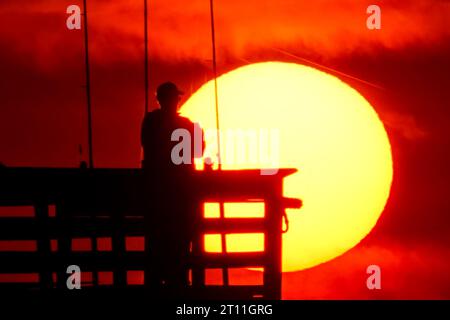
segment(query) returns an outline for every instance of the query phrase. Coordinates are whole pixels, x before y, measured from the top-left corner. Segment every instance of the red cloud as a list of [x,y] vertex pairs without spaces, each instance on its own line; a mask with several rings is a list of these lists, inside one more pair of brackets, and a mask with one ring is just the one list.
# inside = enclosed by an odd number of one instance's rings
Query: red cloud
[[[353,50],[370,50],[373,44],[396,48],[417,44],[432,44],[450,35],[450,3],[443,1],[410,0],[406,1],[378,1],[382,14],[382,30],[369,31],[366,27],[366,9],[370,2],[353,0],[301,2],[295,0],[275,1],[233,1],[215,0],[217,41],[219,55],[228,54],[235,57],[243,57],[257,50],[265,50],[275,47],[290,48],[295,51],[302,50],[328,56],[338,55]],[[62,51],[79,50],[82,39],[81,31],[68,31],[65,25],[67,6],[82,1],[38,0],[25,4],[21,1],[7,0],[0,3],[0,42],[2,46],[26,55],[44,65],[60,63]],[[149,0],[150,55],[168,59],[209,59],[211,54],[209,5],[207,1],[193,0],[188,2],[179,0]],[[106,63],[119,60],[142,59],[143,9],[141,1],[117,0],[113,2],[101,1],[88,1],[88,10],[90,21],[90,40],[93,59]]]
[[[359,245],[344,255],[332,261],[311,269],[300,272],[283,274],[283,299],[448,299],[450,295],[449,285],[450,281],[448,274],[448,256],[450,252],[448,248],[444,246],[418,245],[414,243],[401,244],[397,242],[374,245]],[[381,290],[369,290],[366,285],[366,281],[369,276],[366,272],[368,265],[378,265],[381,269]]]

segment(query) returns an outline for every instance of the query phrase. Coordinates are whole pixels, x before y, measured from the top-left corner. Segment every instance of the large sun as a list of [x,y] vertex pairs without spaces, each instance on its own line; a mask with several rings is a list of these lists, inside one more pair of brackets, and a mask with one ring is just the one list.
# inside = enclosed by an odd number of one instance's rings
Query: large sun
[[[297,168],[298,172],[284,180],[284,195],[303,199],[303,207],[298,210],[288,210],[290,229],[283,237],[283,271],[294,271],[312,267],[330,260],[344,253],[357,244],[371,231],[383,210],[389,196],[393,173],[391,149],[387,134],[382,123],[371,105],[355,90],[337,78],[316,69],[293,63],[267,62],[244,66],[218,77],[220,117],[220,129],[259,129],[278,130],[280,142],[279,151],[279,168]],[[204,129],[215,128],[214,83],[210,81],[201,87],[181,108],[180,113],[199,123]],[[266,164],[240,163],[224,163],[222,169],[257,168]],[[210,144],[206,157],[216,153],[216,145],[207,140]],[[241,243],[246,241],[243,236]]]

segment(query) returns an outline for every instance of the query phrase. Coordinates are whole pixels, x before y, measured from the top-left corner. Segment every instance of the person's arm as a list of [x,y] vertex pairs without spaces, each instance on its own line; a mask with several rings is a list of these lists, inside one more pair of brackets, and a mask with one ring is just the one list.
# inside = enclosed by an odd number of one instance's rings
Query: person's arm
[[[198,123],[194,123],[194,154],[194,158],[202,158],[205,149],[205,145],[204,132],[203,130]],[[200,148],[196,145],[200,143],[201,144]],[[200,137],[197,137],[195,134],[197,134],[197,136],[200,132]],[[200,140],[201,138],[201,141],[197,141]]]
[[142,120],[141,131],[141,140],[140,140],[142,148],[145,144],[145,138],[147,129],[148,112],[144,117],[143,122]]

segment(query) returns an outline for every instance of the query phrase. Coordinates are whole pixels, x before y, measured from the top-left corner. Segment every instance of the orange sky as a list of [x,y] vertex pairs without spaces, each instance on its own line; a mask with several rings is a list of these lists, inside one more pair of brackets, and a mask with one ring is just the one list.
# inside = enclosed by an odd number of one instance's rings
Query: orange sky
[[[354,50],[370,50],[374,47],[401,48],[411,44],[432,45],[450,35],[450,2],[434,0],[376,1],[382,10],[382,29],[373,33],[366,28],[366,8],[373,2],[352,0],[330,1],[318,0],[301,2],[297,0],[272,1],[249,0],[247,1],[216,1],[216,16],[218,51],[236,57],[244,58],[258,50],[276,47],[303,49],[327,57],[350,53]],[[81,4],[81,1],[41,0],[22,0],[18,1],[5,1],[0,7],[1,24],[6,27],[0,30],[0,45],[10,47],[21,52],[32,50],[33,58],[44,65],[62,63],[51,54],[55,51],[71,49],[63,44],[78,32],[63,32],[66,7],[71,4]],[[209,5],[205,1],[193,0],[188,2],[179,0],[149,0],[151,55],[164,59],[198,59],[202,61],[210,59]],[[141,58],[142,34],[142,1],[125,0],[107,1],[88,1],[92,39],[92,58],[104,63]],[[25,29],[31,29],[32,35],[22,34]],[[104,55],[113,48],[114,56]],[[49,28],[60,32],[49,34]]]

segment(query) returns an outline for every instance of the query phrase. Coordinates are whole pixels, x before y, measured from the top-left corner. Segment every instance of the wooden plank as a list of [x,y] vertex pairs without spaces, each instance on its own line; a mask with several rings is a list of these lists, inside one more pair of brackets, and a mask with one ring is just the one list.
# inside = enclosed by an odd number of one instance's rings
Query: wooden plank
[[[116,224],[113,219],[93,219],[89,218],[77,219],[66,219],[67,226],[62,230],[61,220],[54,218],[50,218],[40,223],[34,218],[0,218],[0,240],[36,240],[41,234],[43,229],[50,239],[56,239],[62,236],[74,238],[81,238],[94,236],[97,237],[111,237],[115,235]],[[142,219],[124,219],[121,226],[126,236],[143,236],[145,233],[145,227]]]
[[220,232],[229,233],[264,233],[266,226],[266,220],[263,218],[227,218],[223,219],[217,218],[207,218],[202,220],[199,228],[201,232],[208,233],[222,233]]
[[[54,218],[50,218],[40,224],[33,218],[0,218],[0,240],[35,240],[40,236],[43,227],[49,238],[56,239],[62,235],[74,238],[79,238],[95,236],[98,237],[111,237],[115,235],[116,222],[112,219],[93,219],[89,218],[83,219],[69,219],[66,228],[62,231],[60,221]],[[265,228],[265,222],[264,218],[228,218],[221,220],[217,218],[202,219],[199,229],[203,232],[216,233],[224,232],[237,233],[251,233],[264,232]],[[144,221],[140,219],[124,219],[121,225],[123,232],[126,236],[142,236],[146,233]]]
[[[202,288],[205,284],[205,270],[203,265],[197,264],[196,265],[192,264],[192,284],[194,288]],[[203,254],[205,243],[204,235],[200,232],[196,232],[193,237],[192,244],[192,256],[199,257]],[[195,202],[193,210],[200,215],[201,210],[201,205],[199,202]],[[203,218],[198,220],[203,221]]]
[[71,252],[70,255],[53,254],[44,258],[42,254],[38,252],[0,252],[0,273],[19,273],[38,272],[42,269],[53,271],[61,270],[62,267],[64,270],[70,265],[78,265],[84,271],[100,270],[105,271],[113,271],[119,265],[124,269],[144,270],[145,262],[145,252],[124,252],[119,256],[113,252]]
[[[112,209],[120,207],[139,210],[139,206],[132,206],[140,201],[140,193],[143,189],[144,175],[141,169],[97,169],[91,170],[75,169],[23,168],[0,168],[0,205],[11,204],[15,201],[21,204],[28,204],[38,197],[47,202],[52,203],[62,197],[68,201],[76,204],[85,201],[90,204],[91,209],[105,207]],[[202,190],[211,195],[238,197],[244,194],[257,197],[266,186],[296,171],[291,169],[280,169],[276,175],[261,176],[260,170],[247,170],[214,172],[196,172],[192,174],[192,184],[201,194]]]
[[282,182],[274,186],[274,195],[267,200],[266,205],[266,211],[268,214],[269,223],[265,238],[265,251],[267,255],[268,262],[269,262],[265,269],[264,276],[264,283],[266,287],[266,296],[270,299],[281,299],[281,283],[282,261],[282,220],[283,210],[281,194],[282,194]]
[[[210,285],[202,287],[188,287],[183,290],[184,296],[189,297],[189,300],[193,299],[208,300],[241,300],[262,299],[266,299],[264,295],[264,289],[262,286],[252,285],[231,285],[227,287],[221,286],[208,286]],[[118,291],[113,291],[118,289],[117,287],[108,285],[102,285],[97,287],[93,286],[82,286],[83,294],[84,297],[94,298],[100,295],[107,295]],[[161,292],[153,292],[146,286],[135,285],[126,287],[126,292],[130,294],[136,294],[140,296],[148,297],[150,300],[155,299],[158,301],[162,299],[161,295],[164,295],[164,290]],[[3,289],[0,283],[0,291]],[[40,294],[38,290],[36,294]]]
[[247,252],[243,253],[239,252],[240,253],[229,253],[225,254],[219,253],[204,253],[199,257],[194,256],[190,258],[190,264],[193,266],[201,266],[204,268],[239,267],[264,267],[267,263],[267,259],[264,252]]
[[[44,202],[39,202],[35,204],[35,214],[37,222],[38,235],[37,240],[37,250],[44,261],[47,260],[51,253],[51,248],[49,234],[47,228],[47,222],[49,218],[48,209],[48,203]],[[40,289],[49,289],[53,287],[52,273],[49,269],[42,265],[39,269],[40,282]]]
[[261,299],[265,298],[265,291],[263,286],[253,285],[230,285],[226,287],[217,285],[211,286],[208,285],[201,288],[194,288],[196,289],[188,288],[186,291],[189,296],[201,299],[212,300],[240,300]]
[[[124,218],[119,216],[117,216],[113,219],[115,228],[114,226],[115,235],[112,239],[112,245],[113,255],[116,260],[116,263],[112,265],[114,273],[113,275],[115,286],[122,288],[127,285],[126,269],[130,261],[128,257],[125,264],[124,258],[127,253],[126,248],[125,236],[124,231],[121,226],[125,223]],[[139,264],[140,267],[136,266],[138,268],[145,271],[148,267],[144,264],[148,261],[147,253],[140,253],[138,256],[140,257]]]

